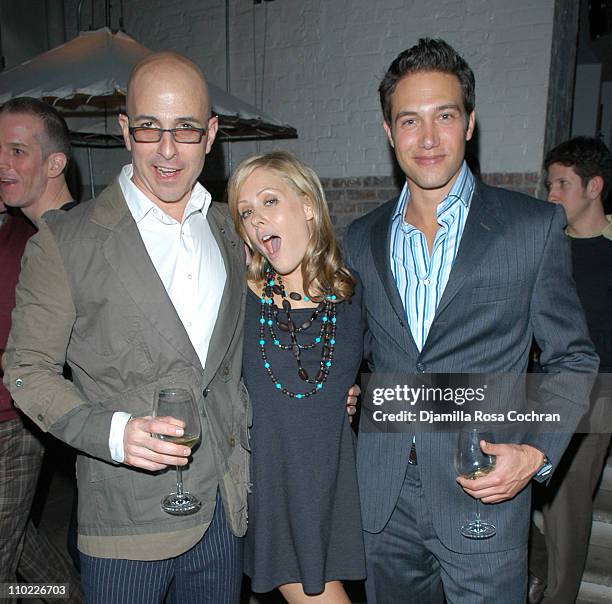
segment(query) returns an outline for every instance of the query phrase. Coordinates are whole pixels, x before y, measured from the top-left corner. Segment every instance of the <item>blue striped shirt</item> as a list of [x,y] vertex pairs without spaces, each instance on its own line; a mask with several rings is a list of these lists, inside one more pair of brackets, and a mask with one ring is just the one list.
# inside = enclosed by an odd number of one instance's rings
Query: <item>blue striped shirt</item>
[[409,199],[409,191],[406,183],[399,197],[392,219],[390,243],[390,257],[392,273],[405,310],[409,326],[418,350],[422,350],[428,335],[436,310],[448,281],[459,246],[465,225],[475,184],[475,180],[464,161],[459,174],[448,195],[438,204],[437,213],[438,227],[430,256],[425,235],[415,227],[405,222],[404,218]]

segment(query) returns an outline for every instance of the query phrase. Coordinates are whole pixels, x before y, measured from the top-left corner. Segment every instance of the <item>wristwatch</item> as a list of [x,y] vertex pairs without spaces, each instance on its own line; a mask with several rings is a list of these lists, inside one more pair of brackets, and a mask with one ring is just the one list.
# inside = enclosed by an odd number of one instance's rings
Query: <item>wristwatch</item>
[[539,479],[546,478],[550,475],[553,466],[550,461],[545,454],[542,465],[538,471],[534,476]]

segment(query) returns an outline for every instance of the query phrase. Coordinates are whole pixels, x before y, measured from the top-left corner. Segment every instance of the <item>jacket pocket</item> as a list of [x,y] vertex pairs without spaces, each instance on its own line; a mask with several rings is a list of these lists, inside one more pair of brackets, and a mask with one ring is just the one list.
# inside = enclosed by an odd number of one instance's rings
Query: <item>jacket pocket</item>
[[78,310],[73,330],[73,339],[76,337],[82,347],[87,348],[99,355],[106,356],[115,356],[134,343],[139,332],[140,318],[137,312],[126,313],[126,309],[131,309],[131,306],[121,306],[108,300],[99,302],[93,301],[82,303]]
[[91,458],[81,457],[77,462],[77,472],[79,480],[79,499],[78,522],[86,532],[89,528],[101,529],[120,526],[130,526],[137,522],[142,516],[134,485],[133,477],[130,475],[133,471],[124,466],[115,465]]
[[486,304],[504,301],[518,296],[522,294],[522,290],[523,280],[519,280],[482,287],[475,287],[472,291],[472,304]]

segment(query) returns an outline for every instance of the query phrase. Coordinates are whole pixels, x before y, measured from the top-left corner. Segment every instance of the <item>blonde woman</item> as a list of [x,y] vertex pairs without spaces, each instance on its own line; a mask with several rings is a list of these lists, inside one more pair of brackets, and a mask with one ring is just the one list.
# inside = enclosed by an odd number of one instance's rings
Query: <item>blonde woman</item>
[[248,276],[243,372],[253,407],[252,448],[252,491],[249,501],[249,525],[246,542],[245,571],[251,578],[253,591],[266,592],[278,587],[286,600],[293,603],[303,602],[350,603],[340,580],[362,580],[365,572],[352,433],[345,409],[346,392],[354,381],[361,361],[363,332],[358,284],[343,262],[335,239],[321,183],[313,171],[287,152],[275,152],[246,159],[233,174],[228,185],[229,208],[237,229],[252,253]]

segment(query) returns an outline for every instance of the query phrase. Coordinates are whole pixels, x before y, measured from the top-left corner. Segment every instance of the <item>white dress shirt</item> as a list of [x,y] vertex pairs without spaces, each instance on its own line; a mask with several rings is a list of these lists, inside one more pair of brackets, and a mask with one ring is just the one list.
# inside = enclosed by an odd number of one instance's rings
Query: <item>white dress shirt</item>
[[[119,182],[122,192],[150,258],[186,331],[203,367],[206,362],[209,344],[217,318],[226,279],[225,266],[218,246],[205,216],[211,203],[211,195],[202,185],[196,183],[186,207],[182,221],[178,222],[153,203],[132,181],[133,168],[129,163],[120,171]],[[112,458],[118,462],[124,462],[123,435],[126,423],[131,417],[129,413],[117,412],[112,419],[109,440],[109,446]]]

